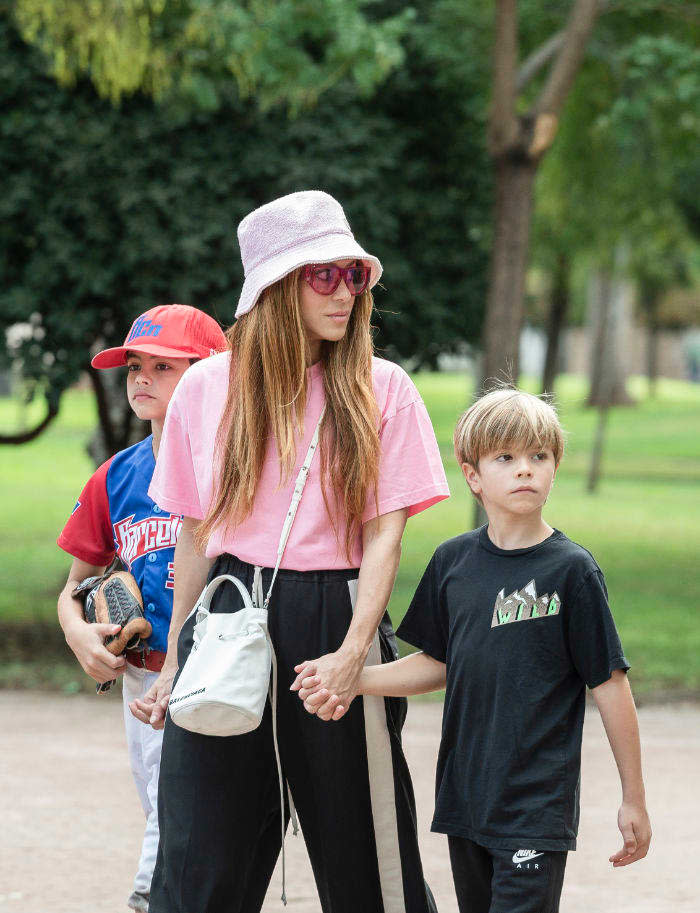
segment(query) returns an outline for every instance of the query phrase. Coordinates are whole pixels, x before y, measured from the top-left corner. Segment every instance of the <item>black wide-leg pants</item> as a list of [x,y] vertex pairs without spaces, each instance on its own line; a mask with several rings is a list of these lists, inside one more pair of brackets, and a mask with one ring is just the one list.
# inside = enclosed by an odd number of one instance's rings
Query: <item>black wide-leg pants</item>
[[[435,913],[434,901],[424,881],[418,847],[413,788],[399,738],[407,707],[404,699],[357,697],[341,721],[325,722],[306,712],[296,693],[289,691],[296,663],[335,651],[342,643],[351,621],[357,586],[357,569],[328,571],[279,571],[269,608],[269,629],[278,662],[278,737],[284,775],[289,785],[312,865],[323,913]],[[167,717],[163,743],[159,789],[160,844],[150,895],[150,913],[259,913],[280,850],[281,832],[279,791],[269,701],[262,723],[254,732],[232,737],[203,736],[179,728]],[[390,620],[385,614],[366,663],[390,662],[398,656]],[[254,567],[232,556],[222,554],[211,569],[210,578],[225,573],[239,577],[251,591]],[[211,611],[232,612],[243,607],[237,588],[225,583],[216,590]],[[177,648],[180,669],[190,652],[195,618],[184,624]],[[294,872],[287,871],[287,896],[295,898]],[[268,591],[272,570],[263,569],[263,590]]]

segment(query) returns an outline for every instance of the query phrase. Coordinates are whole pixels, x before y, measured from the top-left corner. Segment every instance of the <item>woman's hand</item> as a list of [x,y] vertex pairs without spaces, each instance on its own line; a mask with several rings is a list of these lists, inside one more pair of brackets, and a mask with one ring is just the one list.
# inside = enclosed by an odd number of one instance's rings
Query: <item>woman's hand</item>
[[298,691],[307,711],[325,720],[338,720],[344,715],[358,692],[360,675],[390,595],[398,568],[401,550],[401,539],[407,519],[407,509],[403,508],[366,521],[362,528],[363,555],[358,575],[357,597],[348,631],[340,648],[315,660],[306,660],[293,668],[297,675],[289,690]]
[[130,703],[131,713],[142,722],[149,724],[155,729],[163,729],[173,683],[178,668],[177,655],[178,637],[183,624],[204,586],[213,560],[198,553],[194,545],[194,534],[200,520],[184,516],[175,549],[174,560],[175,587],[173,599],[173,608],[168,635],[168,642],[166,658],[160,674],[142,700],[136,700]]
[[294,671],[299,673],[289,689],[298,692],[307,712],[314,714],[324,721],[339,720],[346,712],[358,692],[358,684],[364,661],[363,656],[342,647],[337,651],[313,660],[307,660],[295,666]]

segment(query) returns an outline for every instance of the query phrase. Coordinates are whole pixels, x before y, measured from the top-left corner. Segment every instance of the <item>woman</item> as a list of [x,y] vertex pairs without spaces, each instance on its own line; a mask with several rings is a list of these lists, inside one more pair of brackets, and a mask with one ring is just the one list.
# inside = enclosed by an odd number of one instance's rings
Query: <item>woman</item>
[[[417,842],[412,788],[399,738],[406,706],[397,700],[354,697],[361,666],[395,658],[397,645],[385,610],[398,565],[405,519],[449,495],[430,419],[414,385],[399,366],[372,357],[370,289],[381,276],[381,264],[356,243],[340,205],[326,193],[310,191],[288,195],[257,209],[241,222],[238,233],[246,277],[229,340],[230,352],[192,367],[172,399],[150,495],[162,508],[185,516],[175,556],[175,602],[166,665],[153,693],[151,721],[158,725],[179,659],[180,667],[191,650],[193,619],[182,625],[208,578],[228,572],[252,587],[258,566],[266,593],[296,476],[325,404],[320,440],[269,604],[269,628],[279,667],[278,731],[284,773],[303,829],[323,910],[327,913],[427,913],[435,907],[423,880]],[[279,795],[269,705],[261,726],[253,732],[227,739],[197,735],[166,722],[160,788],[161,842],[151,896],[151,913],[258,913],[281,846]],[[308,714],[291,688],[296,664],[314,658],[324,685],[338,700],[322,706],[321,717]],[[212,610],[236,611],[241,597],[226,585],[216,592]]]

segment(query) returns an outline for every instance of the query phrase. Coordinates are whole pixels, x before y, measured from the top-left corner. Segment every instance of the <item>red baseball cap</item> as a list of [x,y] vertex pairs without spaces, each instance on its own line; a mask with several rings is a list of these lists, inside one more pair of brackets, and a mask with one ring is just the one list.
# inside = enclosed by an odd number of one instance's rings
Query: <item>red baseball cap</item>
[[154,307],[139,316],[134,322],[122,346],[105,349],[93,357],[91,363],[94,368],[111,368],[126,365],[127,351],[140,352],[152,355],[175,358],[205,358],[227,348],[227,341],[217,322],[203,311],[187,305],[169,304]]

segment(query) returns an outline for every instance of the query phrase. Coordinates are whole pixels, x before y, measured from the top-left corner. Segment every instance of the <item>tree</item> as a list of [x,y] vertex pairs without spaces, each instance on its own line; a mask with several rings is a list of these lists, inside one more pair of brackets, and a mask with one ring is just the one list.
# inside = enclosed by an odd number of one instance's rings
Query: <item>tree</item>
[[615,249],[612,263],[598,266],[592,270],[589,279],[590,288],[588,313],[591,339],[590,378],[590,388],[587,400],[588,406],[600,406],[606,408],[614,404],[629,405],[632,401],[626,390],[627,369],[621,356],[625,338],[628,334],[633,306],[634,289],[629,276],[629,250],[621,242]]
[[[313,186],[326,188],[343,202],[359,239],[382,259],[386,278],[377,290],[379,351],[421,365],[433,365],[438,353],[479,337],[488,259],[485,242],[490,188],[480,134],[469,111],[455,128],[451,114],[463,88],[438,84],[438,70],[418,43],[409,44],[410,58],[369,105],[348,81],[335,87],[332,98],[290,120],[276,111],[261,112],[254,100],[240,100],[233,86],[216,113],[158,103],[139,95],[124,99],[118,108],[100,99],[85,80],[66,90],[45,75],[42,56],[23,42],[9,24],[0,20],[0,104],[13,115],[0,121],[0,165],[7,176],[5,195],[0,200],[0,261],[7,282],[0,296],[0,329],[23,323],[26,331],[13,342],[0,333],[0,357],[22,364],[24,375],[55,409],[63,391],[88,369],[93,346],[120,344],[134,316],[156,303],[178,300],[205,308],[226,326],[231,320],[242,277],[235,236],[236,222],[255,206],[284,193]],[[105,382],[110,372],[91,372],[107,453],[128,441],[130,417],[119,388],[114,398]]]
[[560,246],[552,272],[552,285],[546,333],[547,333],[546,352],[541,386],[543,394],[552,394],[554,389],[554,381],[557,374],[560,355],[559,344],[562,330],[569,310],[571,294],[570,286],[571,268],[572,259],[570,253]]
[[[696,112],[700,106],[700,57],[697,34],[671,10],[671,14],[638,15],[634,29],[628,16],[610,14],[601,22],[571,97],[556,144],[539,173],[537,193],[535,261],[552,275],[558,273],[557,262],[565,249],[569,262],[583,259],[603,265],[610,251],[623,242],[629,251],[629,276],[638,286],[648,309],[652,283],[659,294],[678,281],[679,259],[687,258],[692,246],[688,229],[683,227],[683,203],[694,195],[681,176],[692,160],[700,135]],[[551,371],[563,318],[560,295],[552,299],[547,367]],[[553,379],[550,372],[544,379],[543,388],[551,390]]]
[[412,16],[410,8],[381,20],[365,14],[370,0],[257,0],[243,3],[232,0],[181,0],[176,4],[157,0],[93,0],[88,5],[80,0],[13,0],[14,15],[24,38],[38,46],[50,58],[54,75],[65,85],[74,85],[80,77],[90,77],[101,96],[117,101],[141,90],[159,100],[178,98],[210,110],[218,107],[236,84],[240,98],[255,96],[264,107],[284,103],[296,110],[314,103],[325,90],[349,78],[365,96],[403,59],[400,38]]
[[[518,75],[518,5],[516,0],[496,0],[496,21],[493,62],[493,83],[489,131],[490,149],[496,175],[496,184],[491,275],[483,338],[484,359],[483,374],[484,379],[496,377],[504,370],[518,378],[518,348],[522,322],[525,274],[527,268],[534,181],[540,161],[553,142],[563,106],[585,54],[586,46],[599,11],[599,0],[573,0],[565,28],[555,43],[551,38],[526,60]],[[558,45],[549,73],[540,91],[524,113],[520,110],[519,95],[544,60],[551,56],[553,43]]]
[[[535,176],[558,131],[566,101],[589,48],[598,16],[604,12],[629,44],[641,26],[660,21],[676,20],[678,30],[694,31],[698,14],[679,0],[661,3],[645,0],[609,2],[605,0],[571,0],[564,28],[557,25],[557,15],[561,15],[561,3],[544,10],[541,4],[512,0],[496,0],[492,96],[489,135],[496,182],[490,287],[483,336],[484,362],[483,377],[490,378],[504,371],[515,378],[518,372],[518,345],[523,313],[523,297]],[[664,86],[671,84],[672,73],[661,73]],[[520,52],[524,50],[524,60],[519,67]],[[551,33],[546,39],[543,33],[548,27]]]

